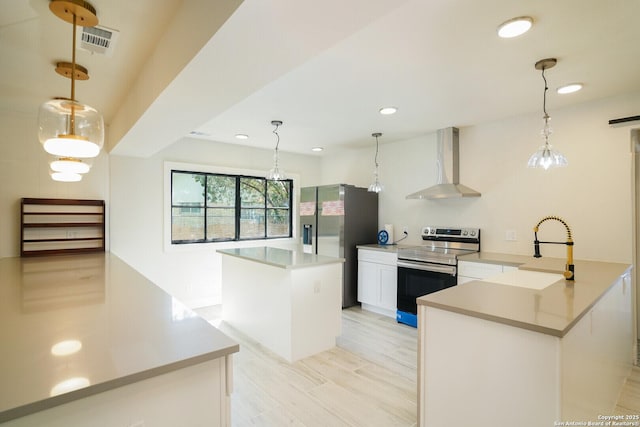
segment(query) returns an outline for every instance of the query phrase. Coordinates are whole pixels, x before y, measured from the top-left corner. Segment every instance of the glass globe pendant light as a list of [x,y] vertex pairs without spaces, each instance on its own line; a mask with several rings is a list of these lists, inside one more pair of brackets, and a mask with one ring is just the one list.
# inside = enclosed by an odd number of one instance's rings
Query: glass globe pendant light
[[87,80],[89,76],[86,68],[76,64],[76,25],[87,26],[94,26],[99,23],[93,6],[83,0],[52,0],[49,4],[50,10],[58,17],[73,24],[72,47],[72,62],[58,62],[56,68],[56,73],[71,79],[71,98],[58,98],[48,101],[41,105],[38,116],[38,131],[39,139],[45,151],[50,154],[67,160],[72,159],[92,158],[98,156],[104,144],[104,125],[103,118],[97,110],[87,105],[75,101],[75,80]]
[[55,99],[42,104],[38,115],[39,129],[39,138],[45,151],[51,155],[78,158],[90,158],[98,156],[103,145],[104,139],[104,128],[102,116],[93,108],[75,101]]
[[379,180],[379,168],[378,159],[379,145],[378,138],[383,134],[378,132],[376,133],[372,133],[372,136],[376,138],[376,146],[375,161],[374,178],[374,182],[369,186],[368,191],[378,193],[383,190],[383,186]]
[[88,173],[92,165],[92,159],[81,159],[69,157],[60,157],[54,156],[49,164],[50,168],[50,175],[53,180],[64,182],[77,182],[82,180],[82,175]]
[[64,172],[82,174],[87,173],[90,169],[91,166],[86,162],[79,159],[73,158],[66,158],[58,158],[50,163],[50,167],[52,171],[57,172]]
[[52,179],[55,181],[62,182],[76,182],[81,181],[82,177],[82,175],[78,173],[68,172],[60,172],[52,171],[50,174]]
[[537,168],[542,168],[546,170],[550,168],[561,167],[567,166],[568,162],[565,156],[561,153],[553,148],[549,141],[552,130],[549,124],[550,118],[546,110],[546,93],[548,89],[546,77],[544,73],[546,69],[551,68],[556,65],[557,61],[554,57],[537,61],[534,68],[541,70],[544,83],[543,102],[543,114],[544,125],[541,134],[544,139],[544,144],[528,159],[528,167]]
[[274,120],[270,122],[275,128],[272,132],[276,137],[276,144],[274,152],[274,165],[272,169],[270,169],[267,175],[267,179],[276,181],[285,180],[286,178],[284,171],[279,166],[279,144],[280,138],[278,132],[278,128],[284,123],[278,120]]

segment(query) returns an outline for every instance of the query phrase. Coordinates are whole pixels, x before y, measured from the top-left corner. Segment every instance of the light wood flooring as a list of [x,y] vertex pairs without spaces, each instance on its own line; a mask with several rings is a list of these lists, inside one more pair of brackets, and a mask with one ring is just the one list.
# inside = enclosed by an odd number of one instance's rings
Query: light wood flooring
[[415,426],[417,417],[416,397],[417,329],[396,323],[393,319],[356,308],[344,310],[342,324],[343,333],[333,349],[291,364],[220,320],[219,307],[209,307],[195,311],[240,344],[240,352],[234,355],[234,390],[231,401],[233,426],[385,426]]
[[630,414],[635,414],[640,415],[640,369],[638,366],[634,366],[631,373],[626,382],[622,390],[615,410],[615,414],[623,415]]
[[[309,427],[324,426],[415,426],[417,417],[416,393],[417,330],[395,322],[395,320],[353,307],[343,311],[343,332],[333,349],[291,364],[220,320],[220,306],[215,306],[194,310],[240,344],[240,352],[234,355],[234,391],[232,395],[232,425],[236,427],[253,426],[304,426]],[[640,368],[635,366],[620,395],[614,414],[640,414]]]

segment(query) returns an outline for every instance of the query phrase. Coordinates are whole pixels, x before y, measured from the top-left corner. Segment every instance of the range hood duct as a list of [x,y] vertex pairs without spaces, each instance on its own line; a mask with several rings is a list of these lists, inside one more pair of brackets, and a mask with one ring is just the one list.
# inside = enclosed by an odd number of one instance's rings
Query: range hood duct
[[454,127],[437,130],[437,162],[438,184],[406,196],[406,199],[438,199],[468,197],[479,197],[481,193],[459,183],[459,129]]

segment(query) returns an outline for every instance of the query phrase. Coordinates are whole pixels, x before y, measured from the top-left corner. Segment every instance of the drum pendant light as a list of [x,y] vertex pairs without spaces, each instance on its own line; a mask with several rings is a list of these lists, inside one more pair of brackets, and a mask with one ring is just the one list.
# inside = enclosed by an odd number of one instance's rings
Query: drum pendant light
[[58,62],[56,68],[56,73],[71,79],[71,98],[56,98],[42,104],[39,110],[38,119],[38,133],[39,139],[45,151],[55,157],[51,165],[53,171],[52,176],[55,180],[58,173],[73,174],[86,173],[91,166],[82,160],[98,156],[104,144],[104,123],[101,114],[95,109],[85,104],[77,102],[75,98],[75,80],[87,80],[89,76],[86,68],[76,64],[76,25],[87,26],[94,26],[98,24],[98,20],[95,9],[88,2],[80,0],[51,0],[48,7],[56,16],[73,25],[72,40],[72,62]]
[[528,167],[537,168],[542,168],[546,170],[550,168],[561,167],[567,166],[568,162],[564,155],[558,151],[553,149],[549,141],[552,130],[549,124],[550,117],[546,110],[546,93],[548,89],[547,82],[545,75],[545,70],[554,67],[558,61],[554,58],[548,58],[536,62],[535,67],[537,70],[541,70],[544,83],[543,102],[543,116],[544,124],[541,133],[544,139],[544,145],[539,148],[528,160]]

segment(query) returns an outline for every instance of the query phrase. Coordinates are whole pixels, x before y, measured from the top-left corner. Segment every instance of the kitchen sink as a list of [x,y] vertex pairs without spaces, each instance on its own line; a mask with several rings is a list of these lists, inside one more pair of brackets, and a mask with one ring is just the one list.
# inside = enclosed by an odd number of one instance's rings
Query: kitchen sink
[[539,290],[543,289],[561,280],[564,281],[564,277],[562,274],[523,270],[513,270],[496,275],[483,280],[485,282],[501,284]]

